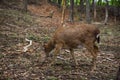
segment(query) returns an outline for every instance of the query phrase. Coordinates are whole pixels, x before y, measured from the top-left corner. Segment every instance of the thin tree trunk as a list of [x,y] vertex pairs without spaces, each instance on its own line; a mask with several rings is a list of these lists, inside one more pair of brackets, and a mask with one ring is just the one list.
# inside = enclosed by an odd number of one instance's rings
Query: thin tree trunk
[[95,0],[92,0],[92,9],[91,9],[94,14],[94,6]]
[[108,0],[106,0],[106,4],[105,11],[105,17],[104,24],[106,25],[108,21]]
[[83,13],[84,4],[84,0],[80,0],[80,12]]
[[74,0],[70,0],[70,21],[73,22],[74,20]]
[[79,17],[80,17],[79,20],[82,20],[82,15],[84,12],[84,0],[80,0],[79,12],[80,10]]
[[91,23],[90,18],[90,4],[89,0],[86,0],[86,21],[89,25]]
[[58,0],[58,4],[60,8],[61,6],[61,2],[63,1],[59,0]]
[[116,25],[117,19],[116,21],[117,11],[117,7],[116,6],[112,6],[114,7],[114,21]]
[[62,15],[61,24],[63,24],[64,23],[65,15],[66,3],[66,1],[64,0],[62,0],[62,8],[63,6]]
[[24,0],[23,5],[24,3],[24,11],[27,12],[27,10],[28,0]]
[[96,0],[93,0],[94,2],[93,1],[94,5],[93,3],[94,15],[94,22],[96,19],[97,14],[96,9],[96,2],[97,4]]

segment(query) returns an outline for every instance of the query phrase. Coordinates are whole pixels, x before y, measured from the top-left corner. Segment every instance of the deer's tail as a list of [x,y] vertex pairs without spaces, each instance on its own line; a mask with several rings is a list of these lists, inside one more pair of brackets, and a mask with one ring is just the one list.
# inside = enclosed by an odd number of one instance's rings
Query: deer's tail
[[100,34],[97,34],[96,39],[98,44],[99,42],[100,44]]

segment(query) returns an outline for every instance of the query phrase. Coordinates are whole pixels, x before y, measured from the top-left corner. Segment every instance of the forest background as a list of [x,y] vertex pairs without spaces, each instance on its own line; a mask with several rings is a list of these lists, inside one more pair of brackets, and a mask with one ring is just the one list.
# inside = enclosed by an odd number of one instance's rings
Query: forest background
[[[120,70],[118,70],[119,66],[120,56],[120,7],[120,1],[118,0],[0,0],[0,79],[6,80],[21,79],[25,80],[29,79],[44,80],[95,80],[115,80],[113,79],[119,80],[118,76],[117,78],[117,73],[119,77]],[[68,51],[62,50],[60,55],[56,62],[55,67],[48,67],[49,61],[45,64],[41,66],[42,61],[44,61],[45,54],[43,54],[43,43],[46,42],[51,39],[55,31],[58,27],[61,27],[61,22],[66,23],[68,23],[68,26],[74,25],[90,24],[94,24],[100,29],[101,33],[100,35],[101,37],[100,45],[99,43],[100,53],[97,60],[97,69],[94,73],[90,73],[90,69],[89,68],[91,64],[91,56],[87,50],[79,49],[75,49],[75,54],[79,64],[78,68],[75,68],[72,64],[73,60],[72,62],[71,56]],[[28,50],[24,52],[24,47],[29,44],[32,40],[32,46],[31,44],[29,48],[28,46]],[[62,13],[64,9],[65,10],[63,15]],[[52,60],[50,57],[50,61]]]

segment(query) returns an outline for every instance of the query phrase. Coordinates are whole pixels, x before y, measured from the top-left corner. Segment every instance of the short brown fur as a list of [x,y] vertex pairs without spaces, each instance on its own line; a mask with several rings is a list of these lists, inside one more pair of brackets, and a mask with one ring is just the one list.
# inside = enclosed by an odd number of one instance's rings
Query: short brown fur
[[77,46],[82,45],[87,48],[87,49],[91,54],[93,57],[92,61],[93,65],[92,71],[93,70],[94,70],[96,66],[96,60],[97,56],[98,48],[95,43],[96,41],[99,42],[99,38],[98,34],[100,33],[99,29],[93,25],[82,24],[81,26],[63,26],[57,29],[51,40],[44,46],[46,55],[49,56],[49,52],[54,49],[55,50],[54,53],[54,57],[53,64],[54,62],[56,57],[59,53],[62,48],[66,48],[69,49],[72,56],[76,65],[78,65],[78,64],[74,55],[74,53],[73,49],[79,47]]

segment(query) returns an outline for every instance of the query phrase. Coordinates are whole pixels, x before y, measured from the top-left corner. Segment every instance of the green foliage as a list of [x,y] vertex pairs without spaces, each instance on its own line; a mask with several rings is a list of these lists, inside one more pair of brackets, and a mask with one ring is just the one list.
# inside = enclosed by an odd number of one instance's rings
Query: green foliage
[[[108,0],[109,4],[109,5],[116,6],[120,6],[120,1],[118,0]],[[97,4],[97,5],[104,6],[106,3],[106,1],[104,0],[97,0]],[[74,0],[75,5],[80,5],[81,1],[82,0]],[[70,0],[66,0],[66,5],[69,6],[70,4]],[[50,0],[53,1],[51,2],[58,3],[58,0]],[[94,0],[90,0],[90,4],[92,5],[93,1]],[[63,0],[61,0],[61,1],[62,1]],[[62,3],[61,2],[61,4],[62,4]],[[96,1],[96,0],[95,0],[95,1]]]
[[40,40],[39,36],[37,36],[33,34],[28,34],[27,38],[28,36],[28,39],[36,41],[39,41]]
[[49,36],[45,35],[43,41],[45,42],[49,42],[47,41],[51,38]]

